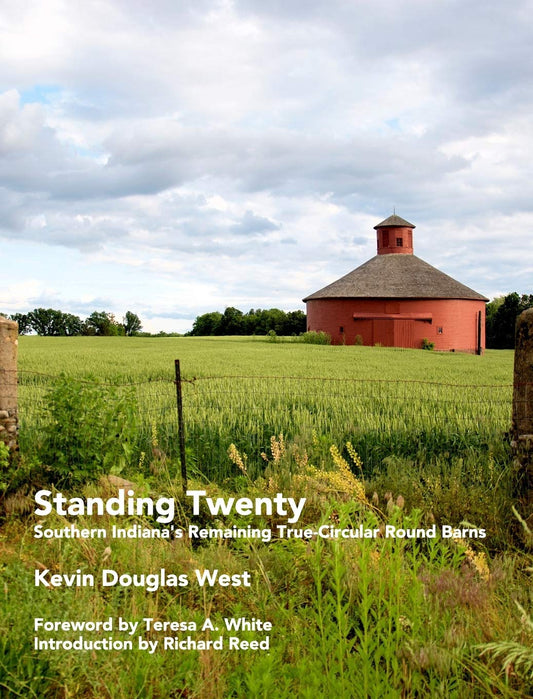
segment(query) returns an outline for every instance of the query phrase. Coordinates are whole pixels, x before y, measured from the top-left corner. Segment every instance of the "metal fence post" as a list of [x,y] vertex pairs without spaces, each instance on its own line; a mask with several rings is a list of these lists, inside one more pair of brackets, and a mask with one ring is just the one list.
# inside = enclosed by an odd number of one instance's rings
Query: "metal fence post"
[[181,469],[182,485],[184,496],[187,490],[187,477],[186,462],[185,439],[182,396],[182,385],[180,365],[180,360],[175,358],[175,377],[177,402],[178,422],[178,431]]

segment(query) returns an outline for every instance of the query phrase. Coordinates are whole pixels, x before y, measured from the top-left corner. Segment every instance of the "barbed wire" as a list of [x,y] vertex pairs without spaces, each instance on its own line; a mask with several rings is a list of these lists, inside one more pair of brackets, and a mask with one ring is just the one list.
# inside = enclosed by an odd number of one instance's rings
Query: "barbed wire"
[[[305,401],[319,397],[326,402],[349,397],[367,401],[371,400],[383,403],[406,401],[413,402],[437,401],[440,406],[501,406],[510,405],[512,384],[458,384],[446,382],[394,379],[364,379],[320,377],[225,375],[180,380],[193,390],[185,390],[184,396],[191,401],[233,398],[249,398],[254,395],[273,400]],[[105,393],[106,388],[146,387],[147,391],[137,391],[137,399],[148,400],[150,396],[161,399],[173,400],[173,393],[158,389],[162,386],[174,390],[176,383],[174,379],[156,378],[133,382],[105,382],[74,378],[71,380],[100,388]],[[12,387],[18,385],[21,395],[32,394],[34,400],[39,392],[43,393],[50,389],[49,385],[21,381],[7,384]],[[40,372],[24,372],[29,375],[55,380],[66,377]],[[440,389],[454,389],[462,395],[445,396],[440,394]],[[364,389],[385,386],[391,390],[382,393]],[[407,390],[414,385],[425,388],[419,395]],[[297,389],[292,385],[284,385],[297,380],[303,388]],[[516,397],[514,402],[525,403],[528,399]],[[355,384],[361,389],[355,393],[349,388]],[[469,396],[461,394],[465,389],[469,389]],[[324,384],[328,386],[327,392],[322,391]],[[330,390],[333,382],[337,390]],[[207,388],[204,382],[212,382]],[[343,385],[346,390],[338,390]]]
[[[189,376],[180,380],[184,411],[184,431],[188,452],[198,464],[214,473],[225,472],[228,446],[234,442],[261,466],[260,452],[267,450],[271,436],[280,433],[308,441],[316,432],[336,444],[351,439],[365,450],[367,464],[377,462],[398,445],[400,452],[408,439],[414,454],[417,449],[448,449],[451,443],[461,444],[465,448],[478,448],[496,437],[500,439],[511,424],[513,383],[480,384],[416,379],[278,375],[221,374],[205,376]],[[179,452],[179,432],[175,376],[152,376],[141,380],[84,378],[24,369],[18,373],[19,417],[22,432],[28,441],[35,439],[51,419],[51,396],[57,382],[72,380],[73,384],[89,386],[99,392],[102,401],[111,406],[124,396],[133,398],[131,417],[143,449],[151,454],[155,443],[167,455],[177,456]]]
[[[532,382],[522,382],[491,384],[465,383],[458,383],[438,381],[432,381],[417,379],[403,379],[399,378],[391,379],[344,377],[292,375],[263,375],[221,374],[219,375],[195,376],[188,378],[181,378],[181,382],[192,384],[205,381],[230,380],[301,381],[344,382],[367,384],[412,384],[434,386],[464,388],[509,388],[521,386],[533,386]],[[65,378],[82,383],[120,387],[135,386],[161,383],[176,384],[175,376],[163,377],[151,377],[141,381],[110,381],[106,379],[98,379],[80,378],[62,373],[58,374],[52,374],[30,370],[12,370],[0,369],[0,373],[18,373],[19,381],[26,376],[37,376],[49,379],[56,380]]]

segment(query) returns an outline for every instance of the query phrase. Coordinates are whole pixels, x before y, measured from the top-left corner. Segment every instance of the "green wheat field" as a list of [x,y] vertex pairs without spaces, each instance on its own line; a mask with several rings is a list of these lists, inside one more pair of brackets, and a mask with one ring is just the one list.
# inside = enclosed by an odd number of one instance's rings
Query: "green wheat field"
[[[19,345],[19,410],[21,458],[17,464],[3,464],[1,539],[3,585],[0,618],[0,687],[6,696],[35,697],[184,698],[253,697],[526,697],[533,693],[532,538],[516,487],[517,477],[506,434],[511,420],[513,352],[489,350],[483,357],[417,350],[312,345],[258,338],[21,338]],[[254,527],[275,532],[284,521],[279,515],[193,514],[182,490],[174,359],[180,360],[188,487],[215,497],[272,497],[277,493],[307,501],[297,527],[316,532],[321,527],[380,530],[375,538],[326,539],[313,535],[307,538],[235,539],[146,538],[36,539],[33,493],[42,487],[79,497],[117,495],[110,477],[126,479],[141,496],[177,498],[176,527]],[[122,619],[194,622],[200,628],[207,617],[221,630],[227,618],[257,619],[271,623],[267,649],[202,648],[189,650],[100,650],[36,649],[34,637],[48,638],[33,628],[36,617],[54,621]],[[189,574],[196,570],[220,570],[235,576],[250,571],[251,587],[162,587],[150,593],[142,587],[36,587],[35,570],[99,575],[107,567],[124,574],[166,571]],[[437,529],[447,527],[486,531],[486,537],[387,538],[386,527]],[[106,515],[65,516],[54,513],[46,517],[46,527],[80,526],[110,530],[117,519]],[[158,528],[152,517],[135,515],[120,518],[122,527]],[[207,629],[192,635],[208,641],[223,633]],[[264,640],[265,632],[243,631],[242,639]],[[161,633],[149,629],[144,638],[161,641]],[[60,637],[75,640],[80,632],[64,631]],[[128,634],[117,630],[112,635],[121,642]]]

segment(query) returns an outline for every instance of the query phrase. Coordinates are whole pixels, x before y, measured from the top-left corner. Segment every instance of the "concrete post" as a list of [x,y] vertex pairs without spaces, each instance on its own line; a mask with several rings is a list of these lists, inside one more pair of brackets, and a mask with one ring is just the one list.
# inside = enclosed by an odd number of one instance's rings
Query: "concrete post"
[[511,435],[513,451],[520,471],[521,491],[525,495],[527,505],[533,505],[533,307],[521,313],[517,321],[514,372],[513,410]]
[[17,323],[0,316],[0,439],[6,443],[11,450],[18,450],[18,415],[17,392],[17,360],[18,338],[18,327]]

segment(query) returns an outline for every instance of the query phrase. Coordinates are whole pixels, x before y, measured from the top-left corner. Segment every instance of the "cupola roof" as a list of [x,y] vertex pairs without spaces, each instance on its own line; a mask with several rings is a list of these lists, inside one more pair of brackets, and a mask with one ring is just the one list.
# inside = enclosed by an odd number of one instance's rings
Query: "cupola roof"
[[416,226],[397,215],[393,214],[383,221],[375,226],[374,227],[376,230],[380,228],[387,227],[404,227],[415,228]]

